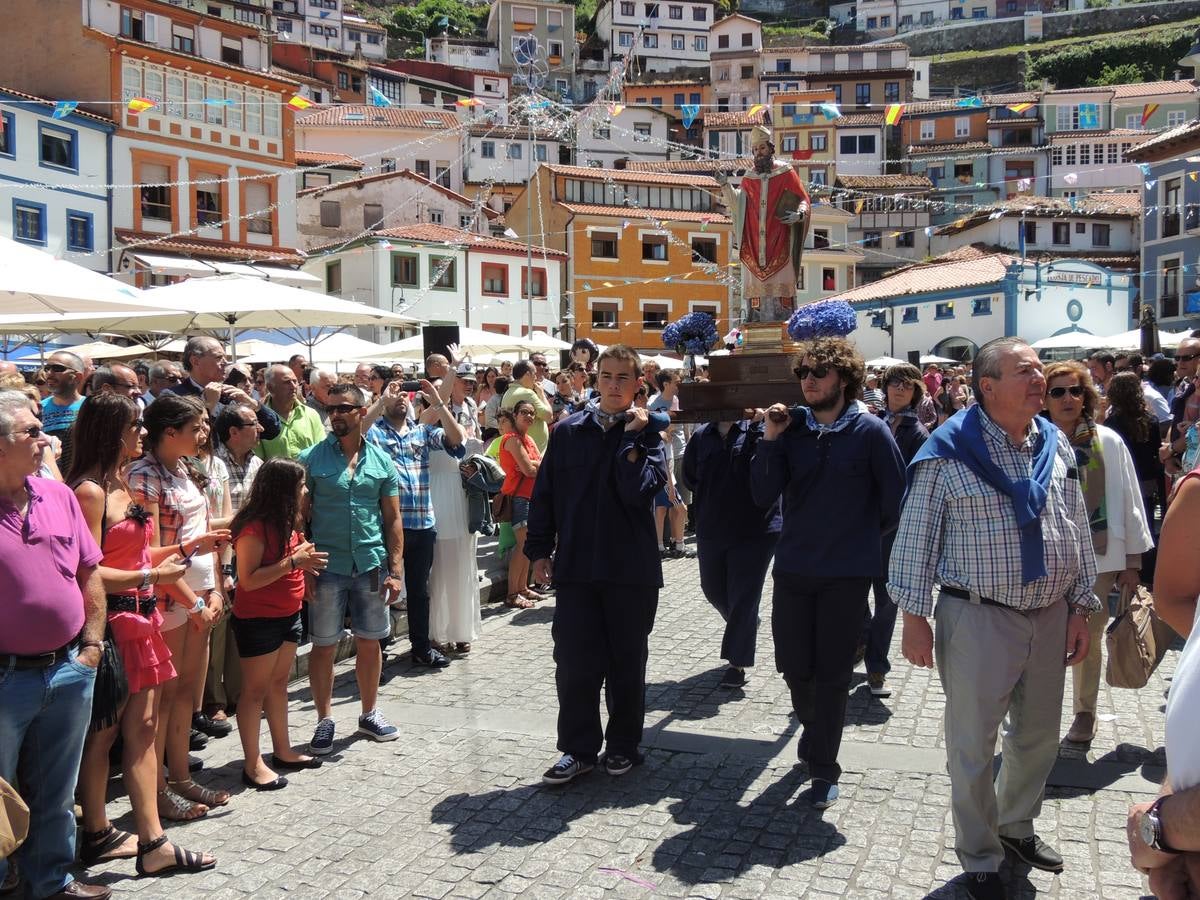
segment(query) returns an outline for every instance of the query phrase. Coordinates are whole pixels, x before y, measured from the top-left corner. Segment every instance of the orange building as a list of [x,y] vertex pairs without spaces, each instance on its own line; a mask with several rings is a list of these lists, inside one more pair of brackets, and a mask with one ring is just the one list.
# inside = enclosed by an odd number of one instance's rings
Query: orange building
[[717,182],[711,177],[628,171],[608,171],[575,166],[541,165],[529,189],[517,198],[506,220],[518,232],[526,220],[526,204],[533,202],[534,238],[545,235],[546,246],[568,253],[564,276],[564,320],[574,337],[589,337],[601,344],[621,342],[649,352],[664,352],[661,337],[665,326],[688,312],[703,311],[713,315],[723,333],[728,327],[730,298],[729,269],[730,220],[723,209]]
[[904,107],[900,124],[902,147],[988,141],[988,107],[961,107],[956,99],[908,103]]

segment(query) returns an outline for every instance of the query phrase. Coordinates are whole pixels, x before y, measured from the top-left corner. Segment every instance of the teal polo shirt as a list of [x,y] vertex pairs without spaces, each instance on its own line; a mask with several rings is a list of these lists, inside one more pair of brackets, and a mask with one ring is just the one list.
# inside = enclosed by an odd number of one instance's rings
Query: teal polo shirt
[[383,532],[382,499],[399,495],[399,482],[394,463],[383,450],[363,440],[353,478],[347,472],[347,461],[336,436],[330,434],[326,439],[301,452],[297,461],[307,469],[306,481],[312,502],[311,537],[318,550],[329,554],[327,570],[340,575],[362,574],[387,565],[387,550]]

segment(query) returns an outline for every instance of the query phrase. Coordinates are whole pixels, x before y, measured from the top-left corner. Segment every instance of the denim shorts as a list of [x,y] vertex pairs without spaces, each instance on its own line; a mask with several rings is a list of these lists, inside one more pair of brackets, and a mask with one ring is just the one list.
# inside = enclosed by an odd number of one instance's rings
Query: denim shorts
[[512,499],[512,514],[511,525],[512,529],[526,528],[529,522],[530,498],[515,496]]
[[229,617],[229,627],[232,629],[239,656],[243,658],[250,658],[275,652],[286,642],[299,644],[302,636],[301,613],[298,611],[290,616],[274,617],[240,618],[235,615]]
[[385,573],[378,569],[373,572],[351,575],[341,575],[327,571],[322,572],[316,577],[315,595],[309,606],[309,630],[311,642],[316,646],[330,646],[336,644],[342,635],[347,612],[349,612],[352,632],[356,638],[377,640],[389,636],[391,631],[391,622],[387,607],[380,593],[380,588]]

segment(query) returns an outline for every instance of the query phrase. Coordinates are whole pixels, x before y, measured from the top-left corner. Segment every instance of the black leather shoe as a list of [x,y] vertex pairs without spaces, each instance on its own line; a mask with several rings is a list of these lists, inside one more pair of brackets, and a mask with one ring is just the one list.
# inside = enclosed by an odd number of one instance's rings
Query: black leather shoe
[[204,768],[204,763],[199,757],[189,754],[188,758],[189,772],[192,773],[198,772]]
[[1001,835],[1000,840],[1006,849],[1023,862],[1033,868],[1054,873],[1063,872],[1064,862],[1060,854],[1050,847],[1036,835],[1022,839],[1008,837]]
[[298,771],[321,768],[323,760],[316,758],[310,758],[306,760],[286,761],[272,755],[272,768],[287,771]]
[[1007,900],[1007,891],[999,874],[994,872],[972,872],[965,875],[965,884],[968,895],[973,900]]
[[208,736],[202,732],[193,727],[190,732],[189,739],[189,750],[194,751],[204,749],[208,741]]
[[255,782],[243,769],[242,776],[243,784],[250,788],[260,791],[272,791],[284,788],[288,785],[288,781],[286,777],[282,776],[278,776],[271,781],[263,783]]
[[435,648],[431,648],[423,654],[413,654],[413,665],[426,668],[442,668],[446,667],[450,664],[450,660],[443,654]]
[[192,728],[210,737],[224,737],[233,732],[233,724],[227,720],[216,720],[201,712],[193,713]]

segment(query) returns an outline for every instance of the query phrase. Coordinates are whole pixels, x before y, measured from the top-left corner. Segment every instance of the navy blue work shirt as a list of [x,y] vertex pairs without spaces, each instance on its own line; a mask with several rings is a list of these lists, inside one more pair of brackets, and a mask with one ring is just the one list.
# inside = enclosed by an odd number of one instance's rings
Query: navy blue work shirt
[[716,423],[706,423],[698,427],[687,444],[683,457],[682,479],[692,492],[697,539],[724,547],[760,540],[764,535],[780,533],[782,521],[779,498],[765,507],[757,504],[752,495],[750,480],[751,460],[764,431],[764,424],[743,420],[732,424],[727,434],[722,436]]

